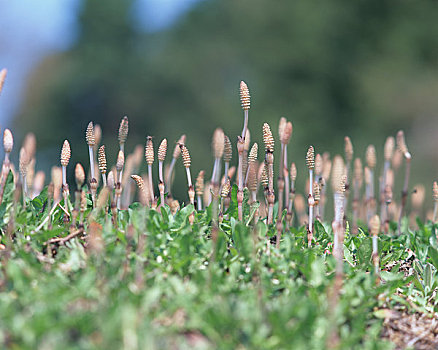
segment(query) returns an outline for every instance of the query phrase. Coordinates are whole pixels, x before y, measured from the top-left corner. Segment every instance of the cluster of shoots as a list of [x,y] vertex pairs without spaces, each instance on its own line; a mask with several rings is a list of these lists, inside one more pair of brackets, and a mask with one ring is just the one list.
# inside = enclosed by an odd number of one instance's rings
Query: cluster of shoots
[[[412,193],[412,206],[416,215],[421,215],[426,189],[421,186],[410,187],[409,181],[412,156],[408,149],[403,131],[387,138],[382,152],[384,163],[380,169],[377,165],[377,152],[374,145],[369,145],[363,153],[364,157],[354,157],[353,141],[347,136],[344,140],[344,155],[334,155],[332,159],[328,152],[317,153],[312,145],[303,153],[308,171],[299,171],[306,185],[304,193],[298,193],[296,185],[298,173],[295,161],[289,162],[288,147],[292,138],[293,124],[284,117],[279,119],[278,130],[278,172],[275,185],[274,152],[275,139],[269,124],[264,122],[262,129],[264,148],[264,158],[259,162],[259,144],[250,142],[249,121],[250,95],[248,85],[242,81],[240,85],[240,100],[243,111],[243,128],[241,133],[231,138],[220,128],[214,130],[212,140],[213,159],[211,177],[206,178],[206,169],[200,170],[193,184],[191,172],[192,161],[185,134],[176,140],[170,162],[166,164],[168,142],[166,138],[162,139],[156,151],[152,136],[147,136],[144,145],[138,145],[130,154],[125,148],[128,135],[129,125],[127,116],[122,118],[118,132],[119,151],[111,169],[108,164],[104,145],[100,145],[102,134],[100,126],[90,122],[86,128],[85,137],[89,155],[89,168],[77,163],[74,168],[76,188],[73,199],[70,193],[68,181],[69,164],[72,152],[69,141],[65,140],[61,148],[60,167],[53,167],[47,193],[49,213],[36,231],[46,225],[50,227],[54,210],[58,207],[64,212],[63,221],[71,230],[70,237],[84,232],[84,214],[87,209],[87,196],[91,199],[93,210],[104,210],[111,215],[113,224],[117,226],[119,211],[127,209],[136,199],[151,211],[167,206],[173,214],[185,204],[191,206],[190,225],[196,221],[196,212],[201,212],[211,207],[211,237],[214,242],[224,219],[228,218],[232,200],[231,195],[235,187],[238,220],[248,225],[256,225],[260,219],[276,231],[275,246],[280,247],[283,234],[290,234],[292,226],[305,226],[307,230],[307,246],[311,248],[315,240],[314,221],[331,222],[333,233],[333,248],[332,253],[336,260],[336,276],[330,305],[335,305],[342,284],[343,268],[343,241],[348,221],[353,236],[359,232],[359,227],[368,227],[372,239],[374,272],[378,280],[379,273],[378,235],[382,232],[390,233],[390,222],[397,223],[397,230],[391,234],[402,234],[404,229],[402,225],[408,199]],[[36,138],[30,133],[25,139],[19,153],[19,176],[14,176],[17,187],[21,189],[23,204],[40,193],[44,186],[44,173],[35,171]],[[17,171],[9,158],[15,144],[10,129],[5,129],[3,133],[4,157],[0,182],[0,203],[2,199],[8,175]],[[188,196],[180,202],[171,192],[179,157],[185,170]],[[427,217],[436,222],[438,215],[438,184],[434,181],[431,189],[433,201],[433,209]],[[403,178],[403,188],[397,193],[394,187],[396,175]],[[237,139],[237,173],[233,161],[233,139]],[[6,69],[0,72],[0,94],[6,77]],[[325,207],[333,199],[333,214],[329,217]],[[245,205],[250,206],[251,220],[246,217]],[[157,151],[158,171],[154,173],[155,152]],[[404,175],[399,173],[404,159]],[[278,211],[273,211],[277,199]]]
[[[329,193],[327,184],[331,182],[334,208],[332,224],[334,235],[334,255],[341,244],[346,221],[351,221],[352,234],[357,234],[360,225],[365,225],[376,230],[375,218],[378,213],[380,230],[388,234],[390,221],[397,222],[397,233],[402,234],[402,220],[405,215],[408,196],[415,190],[409,186],[411,155],[408,149],[403,131],[399,131],[395,137],[388,137],[382,150],[384,162],[379,175],[377,164],[377,152],[374,145],[369,145],[364,152],[365,158],[354,157],[352,140],[348,137],[344,138],[345,156],[335,155],[332,161],[328,152],[316,153],[313,146],[309,147],[305,157],[308,173],[302,172],[307,185],[304,194],[297,193],[296,183],[298,174],[295,162],[288,161],[288,147],[292,137],[292,123],[283,117],[279,119],[278,130],[279,152],[277,177],[274,176],[274,136],[268,123],[263,123],[264,160],[258,161],[260,149],[257,143],[251,143],[249,129],[250,92],[246,83],[242,81],[240,85],[240,102],[244,113],[242,132],[237,135],[237,174],[234,180],[233,151],[233,140],[220,127],[215,130],[212,137],[213,162],[211,177],[206,183],[206,169],[199,171],[195,183],[192,182],[191,167],[192,163],[185,134],[176,140],[170,163],[166,164],[168,141],[164,137],[155,151],[152,136],[145,137],[144,156],[147,173],[138,175],[143,166],[138,146],[132,153],[125,154],[129,128],[128,118],[123,116],[118,131],[119,151],[113,168],[108,167],[105,146],[100,144],[102,133],[100,126],[89,121],[85,134],[90,163],[88,169],[78,163],[75,168],[76,191],[73,205],[70,196],[67,173],[71,154],[70,144],[66,139],[61,148],[60,168],[53,167],[50,186],[51,207],[59,205],[65,213],[64,218],[65,222],[78,220],[85,197],[89,193],[94,209],[97,205],[99,192],[107,188],[111,212],[116,216],[118,211],[125,209],[137,198],[142,204],[153,209],[167,204],[173,212],[183,204],[172,195],[172,186],[179,157],[186,172],[188,191],[188,196],[183,202],[193,205],[194,211],[190,218],[193,223],[195,211],[201,211],[212,205],[212,222],[217,227],[229,208],[231,199],[231,189],[235,185],[237,189],[237,208],[239,221],[244,221],[245,190],[248,194],[248,205],[257,204],[253,219],[254,224],[261,219],[277,229],[276,245],[280,244],[282,234],[295,224],[307,226],[307,245],[311,246],[314,239],[314,222],[327,220],[326,205]],[[44,173],[35,173],[36,138],[29,133],[19,152],[19,175],[16,181],[21,185],[24,204],[39,193],[44,185]],[[7,128],[3,135],[5,153],[1,174],[0,195],[2,199],[7,174],[16,171],[9,158],[13,148],[13,135]],[[394,190],[394,179],[404,158],[405,166],[403,186],[399,196]],[[436,222],[438,214],[438,185],[434,181],[432,193],[434,205],[429,218]],[[421,214],[423,197],[420,190],[413,197],[413,205]],[[7,74],[3,69],[0,73],[0,92]],[[154,174],[155,152],[157,150],[158,172]],[[274,207],[277,200],[278,208],[275,218]]]
[[[175,144],[170,162],[166,164],[168,142],[166,138],[162,139],[156,151],[152,136],[146,137],[144,147],[145,167],[143,167],[138,145],[132,153],[125,154],[129,128],[128,116],[122,117],[118,131],[119,152],[112,168],[108,166],[104,145],[99,144],[103,134],[100,126],[90,121],[85,130],[85,135],[89,156],[89,168],[77,163],[75,170],[76,187],[74,203],[70,196],[67,173],[71,154],[70,142],[66,139],[61,148],[60,167],[52,167],[50,184],[52,207],[59,205],[65,213],[65,222],[70,221],[73,208],[75,221],[79,216],[84,196],[89,194],[94,209],[97,205],[99,193],[104,188],[108,188],[111,212],[117,216],[117,211],[125,209],[136,199],[146,206],[155,208],[167,205],[174,211],[185,203],[193,205],[194,210],[201,211],[212,205],[213,223],[218,224],[220,215],[225,215],[230,203],[232,186],[236,185],[238,221],[244,221],[244,205],[256,204],[253,222],[261,220],[277,228],[276,244],[280,244],[282,234],[294,225],[305,225],[308,231],[307,243],[310,248],[314,239],[314,222],[328,220],[325,208],[330,190],[327,185],[331,181],[334,207],[333,222],[335,235],[334,246],[335,250],[343,237],[337,237],[336,232],[342,231],[346,221],[351,221],[351,232],[356,235],[360,225],[370,225],[370,220],[379,214],[380,229],[388,234],[390,221],[397,222],[397,233],[402,234],[402,220],[405,215],[408,196],[415,190],[409,186],[411,155],[408,149],[403,131],[399,131],[395,137],[388,137],[383,148],[383,165],[378,174],[376,147],[370,144],[365,150],[363,159],[354,156],[352,140],[348,137],[344,138],[345,156],[335,155],[332,160],[328,152],[316,153],[313,146],[309,147],[305,157],[308,173],[302,172],[306,186],[303,195],[297,192],[296,184],[298,172],[294,161],[289,162],[288,149],[293,130],[292,123],[282,116],[278,122],[278,173],[275,178],[274,160],[275,140],[270,125],[264,122],[262,131],[265,152],[261,163],[258,158],[260,149],[257,143],[251,143],[249,128],[250,93],[247,83],[240,82],[240,103],[243,110],[243,129],[236,137],[237,156],[236,167],[233,166],[233,137],[227,136],[221,127],[215,130],[212,138],[213,162],[211,176],[206,180],[206,169],[199,171],[194,184],[192,180],[191,169],[192,162],[185,134],[170,144]],[[44,186],[44,172],[35,173],[35,157],[36,143],[34,135],[28,134],[20,150],[17,182],[22,186],[23,203],[39,194]],[[4,158],[1,175],[0,194],[2,198],[7,175],[11,170],[15,174],[15,168],[10,160],[13,144],[13,135],[7,128],[4,132]],[[172,195],[172,186],[179,157],[186,173],[188,190],[188,197],[181,202]],[[403,186],[399,196],[394,190],[395,176],[405,159]],[[434,182],[433,189],[434,206],[429,218],[436,221],[438,214],[438,186]],[[421,215],[423,198],[418,190],[413,198],[417,213]],[[0,93],[6,77],[6,70],[0,70]],[[157,150],[158,172],[154,173],[155,154]],[[248,195],[248,201],[244,203],[245,191]],[[274,206],[277,201],[278,209],[274,214]],[[146,173],[139,174],[142,168],[146,168]]]
[[[408,149],[403,131],[387,138],[382,152],[384,161],[380,174],[377,173],[377,152],[374,144],[366,147],[364,160],[354,156],[352,140],[348,137],[344,138],[345,156],[335,155],[332,161],[328,152],[316,153],[313,145],[309,147],[305,158],[308,172],[304,179],[307,185],[303,195],[296,192],[297,171],[296,163],[288,161],[288,147],[292,137],[292,123],[282,116],[278,122],[278,175],[274,177],[274,136],[268,123],[263,123],[264,158],[260,164],[258,158],[260,149],[257,143],[251,143],[249,129],[249,110],[252,103],[248,86],[243,80],[240,84],[240,101],[243,112],[243,129],[237,136],[237,168],[233,166],[233,140],[220,127],[213,132],[212,145],[214,160],[209,181],[204,177],[207,169],[201,170],[192,184],[191,161],[185,134],[176,140],[170,162],[166,164],[168,142],[165,137],[155,150],[152,136],[147,136],[145,146],[146,174],[136,175],[142,168],[137,146],[131,154],[125,154],[129,128],[128,118],[123,116],[118,131],[119,151],[113,168],[108,167],[105,146],[100,144],[102,133],[100,126],[90,121],[85,130],[85,135],[89,156],[89,168],[78,164],[76,168],[76,184],[82,191],[75,194],[75,210],[79,211],[82,192],[90,194],[92,205],[96,208],[99,190],[108,187],[113,209],[122,210],[127,208],[136,198],[149,207],[154,208],[165,205],[175,208],[181,207],[181,203],[172,195],[172,186],[179,157],[186,171],[188,190],[188,198],[182,202],[191,203],[199,212],[212,204],[213,220],[217,222],[220,212],[224,215],[233,184],[237,187],[238,220],[244,221],[244,192],[248,191],[248,204],[259,203],[253,221],[264,220],[268,224],[276,224],[278,245],[284,231],[295,224],[308,226],[307,245],[312,246],[315,220],[326,221],[327,185],[331,178],[334,203],[334,222],[338,224],[347,220],[351,221],[352,233],[357,234],[360,224],[369,225],[370,220],[379,212],[381,230],[388,233],[390,220],[396,222],[400,234],[409,194],[414,190],[409,185],[411,154]],[[37,195],[44,186],[44,175],[41,171],[35,174],[35,137],[30,133],[19,152],[19,177],[23,198],[30,199]],[[68,222],[71,214],[70,193],[67,181],[67,169],[71,154],[70,143],[65,139],[61,152],[61,166],[53,168],[50,184],[53,191],[53,205],[58,205],[62,196],[63,202],[61,206]],[[16,171],[9,158],[13,147],[13,136],[7,128],[4,132],[4,157],[0,187],[0,199],[3,194],[5,179],[10,170]],[[403,186],[400,195],[394,192],[394,178],[405,159]],[[434,208],[429,217],[436,222],[438,214],[438,190],[435,182],[433,189]],[[0,70],[0,92],[5,81],[6,70]],[[154,172],[155,151],[158,161],[158,180]],[[81,169],[88,169],[86,178],[81,181]],[[277,200],[278,209],[274,218],[274,206]],[[139,190],[136,197],[134,183]],[[417,194],[416,204],[422,198]],[[237,174],[233,181],[235,168]]]

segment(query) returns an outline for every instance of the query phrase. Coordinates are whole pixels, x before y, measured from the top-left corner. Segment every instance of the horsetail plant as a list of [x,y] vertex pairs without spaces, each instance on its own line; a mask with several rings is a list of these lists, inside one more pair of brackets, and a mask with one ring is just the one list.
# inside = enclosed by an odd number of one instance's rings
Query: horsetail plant
[[248,171],[247,173],[248,177],[247,182],[249,192],[250,190],[251,198],[251,202],[256,202],[257,200],[256,195],[257,197],[257,187],[258,189],[257,176],[258,164],[257,160],[258,156],[258,144],[256,143],[255,142],[251,148],[248,158]]
[[320,197],[321,187],[321,183],[315,181],[313,186],[314,194],[314,204],[315,218],[316,220],[320,220],[320,215],[319,206],[321,195]]
[[[258,167],[257,156],[258,158],[258,144],[254,143],[250,151],[248,158],[248,174],[247,185],[250,192],[250,203],[253,204],[257,202],[258,177],[257,175]],[[259,216],[259,206],[257,205],[255,210],[253,219],[255,224],[258,222]]]
[[94,209],[96,206],[98,184],[96,178],[92,178],[90,181],[90,189],[92,201],[93,207]]
[[19,161],[19,172],[20,172],[23,191],[23,200],[24,206],[25,206],[27,195],[28,197],[28,186],[27,175],[28,171],[29,159],[28,155],[24,147],[23,146],[20,150]]
[[56,204],[60,201],[61,197],[62,189],[62,171],[61,167],[53,166],[51,169],[51,178],[54,188],[53,196],[55,204]]
[[106,173],[107,171],[107,164],[105,150],[105,146],[103,145],[99,148],[98,153],[98,166],[101,173],[103,184],[104,187],[108,186],[107,185]]
[[394,137],[391,136],[386,139],[384,147],[384,165],[383,172],[381,180],[380,189],[380,195],[381,211],[380,216],[382,224],[386,221],[385,200],[385,191],[387,183],[386,182],[387,178],[387,174],[390,168],[391,162],[393,157],[395,142]]
[[306,164],[309,170],[309,190],[308,201],[309,211],[308,234],[308,247],[310,247],[312,242],[313,236],[313,212],[315,201],[313,195],[313,187],[314,181],[313,179],[315,163],[314,150],[313,146],[309,146],[306,156]]
[[142,180],[141,176],[135,175],[131,175],[132,180],[133,179],[137,186],[139,190],[139,200],[142,205],[147,206],[148,206],[149,198],[148,200],[149,195],[148,194],[148,190],[147,186],[145,186],[143,179]]
[[118,134],[118,138],[120,150],[124,153],[124,148],[127,138],[129,130],[129,124],[128,117],[126,116],[124,116],[120,123],[119,128]]
[[292,124],[285,119],[287,118],[281,117],[279,125],[279,136],[281,147],[281,152],[279,166],[279,171],[277,183],[278,193],[278,206],[279,220],[281,220],[281,213],[283,209],[284,191],[286,186],[286,203],[288,203],[289,191],[289,181],[287,167],[287,145],[290,139],[292,131]]
[[[215,160],[213,168],[212,175],[210,183],[211,183],[213,187],[213,191],[219,191],[219,183],[221,175],[221,158],[223,157],[225,145],[225,136],[223,131],[221,128],[217,128],[214,132],[212,142],[212,147],[214,155]],[[227,176],[227,173],[224,174]]]
[[374,272],[376,277],[376,281],[380,281],[379,280],[380,271],[379,266],[378,241],[378,236],[380,229],[381,224],[380,223],[380,219],[378,215],[374,215],[371,219],[369,223],[369,228],[370,234],[372,237],[372,257],[374,268]]
[[116,185],[114,173],[112,170],[108,173],[107,180],[107,185],[112,192],[115,188],[115,183]]
[[293,218],[293,207],[295,200],[295,185],[297,174],[297,170],[296,166],[294,162],[292,162],[290,168],[290,190],[288,207],[287,214],[287,221],[289,226],[293,225],[292,224]]
[[[190,188],[194,189],[193,188],[190,169],[191,163],[191,159],[190,154],[186,146],[184,145],[180,145],[181,149],[182,158],[183,162],[183,166],[185,167],[186,171],[188,185],[189,189],[189,192],[190,192]],[[193,192],[193,196],[190,195],[191,194],[189,193],[190,203],[194,205],[194,190]]]
[[164,195],[165,189],[163,173],[163,165],[167,152],[167,140],[165,137],[161,142],[158,151],[159,171],[159,182],[160,202],[160,206],[163,206],[165,202],[164,201]]
[[366,218],[368,222],[375,213],[375,209],[376,205],[375,201],[374,180],[374,172],[376,164],[376,153],[374,145],[368,145],[366,152],[366,159],[368,171],[368,177],[366,174],[366,186],[367,184],[366,191],[367,194],[366,199],[367,214]]
[[[107,187],[109,188],[110,192],[110,208],[112,216],[112,221],[113,225],[117,227],[117,203],[116,205],[118,192],[117,189],[117,183],[115,179],[117,178],[117,174],[118,173],[114,174],[114,170],[112,170],[108,173],[107,180]],[[119,153],[124,153],[119,150]],[[112,193],[115,192],[114,194]]]
[[155,200],[152,171],[152,166],[154,162],[154,154],[152,138],[153,137],[149,136],[147,138],[145,149],[145,157],[148,168],[148,170],[149,190],[152,202],[156,201]]
[[173,179],[173,174],[176,162],[176,161],[179,157],[181,153],[181,151],[180,144],[184,145],[186,141],[186,136],[184,133],[179,139],[176,144],[174,150],[172,160],[169,166],[169,168],[166,182],[166,186],[169,198],[171,198],[171,190]]
[[334,218],[333,222],[334,242],[333,251],[335,252],[338,248],[338,246],[340,239],[339,235],[343,233],[344,200],[344,192],[345,190],[343,177],[345,176],[345,168],[343,160],[341,156],[337,155],[333,161],[332,173],[331,178],[332,188],[334,195]]
[[240,95],[241,105],[244,112],[244,123],[242,132],[241,136],[238,136],[237,144],[238,156],[238,190],[237,194],[238,210],[238,217],[239,221],[243,221],[243,209],[242,205],[243,201],[243,191],[244,179],[243,168],[245,144],[245,138],[247,133],[248,117],[250,106],[250,97],[249,90],[245,82],[241,81],[240,86]]
[[224,173],[225,177],[228,177],[228,172],[230,167],[230,163],[232,159],[232,145],[230,140],[228,136],[224,135],[224,150],[223,154],[224,166]]
[[[223,216],[224,212],[228,209],[230,201],[229,195],[230,193],[231,188],[230,179],[228,178],[222,187],[221,194],[221,208],[219,216],[221,218],[223,218]],[[220,218],[219,222],[222,220]]]
[[[11,170],[11,165],[9,157],[13,147],[13,137],[11,132],[9,129],[5,129],[3,136],[3,144],[4,148],[5,156],[2,167],[1,175],[0,192],[0,204],[2,201],[6,182],[9,172],[10,168]],[[5,77],[6,73],[4,70],[3,82]]]
[[357,235],[358,231],[358,227],[357,222],[359,217],[360,201],[360,190],[362,186],[363,182],[363,174],[362,163],[360,158],[356,158],[354,161],[353,182],[353,224],[352,233]]
[[405,140],[404,133],[401,129],[397,134],[397,147],[405,159],[406,166],[405,167],[405,173],[403,189],[402,193],[400,209],[398,221],[398,234],[401,235],[401,222],[404,212],[406,204],[408,193],[409,182],[410,174],[411,161],[412,157],[408,149]]
[[115,183],[115,202],[118,210],[119,209],[120,211],[120,201],[122,189],[121,187],[122,173],[125,161],[124,152],[121,150],[119,150],[116,163],[116,175],[114,179]]
[[96,143],[94,129],[93,123],[90,121],[87,127],[86,132],[86,143],[87,141],[89,151],[90,167],[91,180],[96,179],[95,174],[94,153],[94,148]]
[[283,140],[287,121],[285,117],[281,117],[279,122],[278,133],[279,138],[280,142],[280,148],[279,167],[279,171],[277,179],[278,198],[279,208],[278,213],[282,212],[281,211],[280,208],[280,204],[282,209],[283,203],[283,193],[285,184],[284,173],[283,171],[284,167],[284,145]]
[[247,134],[248,118],[249,111],[250,107],[250,95],[249,90],[247,85],[244,81],[240,81],[240,94],[241,106],[244,112],[244,124],[242,132],[241,137],[244,140]]
[[204,181],[205,171],[203,170],[201,170],[198,174],[196,181],[196,185],[197,205],[198,211],[202,210],[202,201],[204,193]]
[[242,160],[243,160],[242,166],[243,182],[243,187],[246,187],[247,185],[246,181],[247,177],[248,163],[248,153],[250,149],[250,143],[251,141],[250,132],[248,128],[246,131],[244,146],[243,156]]
[[[191,158],[188,150],[186,146],[184,145],[180,145],[181,149],[181,154],[183,162],[184,168],[185,166],[186,171],[188,186],[188,192],[190,203],[194,206],[195,191],[192,182],[191,174],[190,170],[191,162]],[[189,220],[190,224],[193,224],[194,216],[194,212],[192,212],[189,217]]]
[[267,198],[269,187],[268,189],[269,183],[268,178],[268,174],[266,162],[262,162],[259,167],[258,172],[258,177],[259,181],[258,181],[260,185],[263,190],[264,196],[265,212],[267,218],[268,203],[268,199]]
[[268,186],[267,200],[268,202],[268,216],[267,223],[272,225],[273,221],[273,211],[275,199],[274,189],[273,182],[274,172],[273,168],[274,158],[273,151],[274,153],[274,139],[270,127],[267,123],[264,123],[263,128],[263,138],[265,146],[265,162],[267,166]]
[[3,137],[3,144],[4,148],[5,156],[4,160],[3,165],[8,165],[10,164],[10,160],[9,157],[13,147],[13,137],[11,132],[9,129],[5,129]]
[[66,169],[69,163],[71,156],[71,150],[69,142],[65,139],[61,152],[60,161],[62,169],[62,190],[64,201],[64,206],[65,206],[64,210],[67,215],[64,215],[64,223],[68,222],[68,202],[69,188],[67,182]]
[[100,125],[99,124],[95,124],[94,127],[95,144],[94,147],[94,154],[96,155],[100,143],[102,138],[102,129]]
[[293,126],[291,122],[289,121],[288,121],[285,128],[283,135],[283,139],[280,141],[282,142],[284,146],[283,159],[283,174],[285,185],[284,191],[285,195],[285,205],[286,207],[289,201],[290,187],[289,177],[288,160],[288,145],[290,141],[292,134],[293,130]]

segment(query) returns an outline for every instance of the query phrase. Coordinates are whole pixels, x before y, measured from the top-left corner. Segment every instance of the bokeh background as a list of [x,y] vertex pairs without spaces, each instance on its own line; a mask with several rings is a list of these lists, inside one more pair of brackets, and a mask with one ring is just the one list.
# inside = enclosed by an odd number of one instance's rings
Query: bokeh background
[[87,146],[84,139],[84,132],[89,121],[101,124],[109,159],[115,162],[118,124],[125,114],[130,118],[130,130],[127,148],[132,149],[149,135],[155,136],[155,145],[165,136],[171,144],[183,133],[187,134],[187,144],[193,158],[193,174],[202,168],[209,172],[211,168],[210,140],[215,127],[221,126],[233,141],[241,131],[243,120],[238,94],[240,79],[247,82],[253,98],[249,125],[253,141],[261,141],[262,122],[269,122],[276,134],[279,117],[284,116],[295,125],[288,156],[302,168],[307,147],[312,143],[318,152],[343,153],[343,137],[347,135],[352,139],[356,156],[363,156],[367,145],[374,142],[381,160],[385,138],[404,128],[413,158],[413,180],[430,186],[438,171],[438,137],[438,3],[434,1],[391,1],[379,0],[353,1],[171,0],[43,0],[0,1],[0,66],[9,70],[5,87],[0,99],[0,124],[13,130],[17,144],[29,130],[35,133],[38,141],[37,169],[47,170],[58,161],[62,141],[66,138],[72,143],[73,160],[87,163]]

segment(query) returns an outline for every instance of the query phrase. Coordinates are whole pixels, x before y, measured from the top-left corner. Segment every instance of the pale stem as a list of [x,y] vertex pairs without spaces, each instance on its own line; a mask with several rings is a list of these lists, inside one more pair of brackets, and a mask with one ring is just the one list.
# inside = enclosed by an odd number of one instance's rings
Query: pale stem
[[[342,209],[343,205],[343,201],[344,199],[342,194],[337,192],[334,195],[335,216],[334,220],[336,227],[342,226],[343,215],[343,211]],[[334,230],[334,242],[333,251],[337,251],[339,243],[338,230]]]
[[313,170],[311,169],[309,169],[309,196],[312,196],[313,198]]
[[213,171],[212,169],[212,174],[210,182],[213,183],[215,182],[217,170],[217,158],[215,158],[214,162]]
[[190,167],[186,167],[186,169],[185,167],[187,176],[188,187],[192,187],[192,183],[191,176]]
[[243,175],[243,153],[239,153],[239,157],[238,174],[238,187],[239,191],[242,191],[243,189],[243,182],[244,184]]
[[122,173],[123,169],[119,171],[118,176],[118,182],[121,183],[122,183],[122,178],[123,174]]
[[66,179],[66,166],[62,166],[62,181],[64,187],[67,184]]
[[309,169],[309,216],[308,229],[309,233],[308,244],[310,247],[312,239],[313,235],[313,211],[314,207],[313,196],[313,169]]
[[170,197],[171,193],[171,188],[172,176],[176,161],[176,158],[172,158],[172,160],[169,166],[169,170],[166,183],[166,188],[169,195]]
[[376,276],[379,276],[380,271],[379,270],[379,250],[377,240],[377,235],[373,235],[373,256],[374,270],[374,274],[375,272]]
[[94,152],[93,147],[89,145],[89,150],[90,168],[91,178],[94,179],[95,179],[95,174],[94,157]]
[[273,218],[273,207],[269,202],[268,204],[268,218],[267,222],[268,224],[272,224]]
[[[277,183],[277,187],[279,187],[279,182],[284,179],[283,169],[284,165],[285,146],[282,142],[281,145],[281,150],[280,163],[278,179],[281,180]],[[282,210],[283,208],[283,198],[284,184],[284,180],[282,188],[279,188],[278,199],[278,217],[280,220]]]
[[22,177],[23,193],[23,197],[26,198],[27,198],[28,187],[26,177],[26,175],[25,175],[23,176]]
[[163,174],[163,162],[161,161],[159,161],[159,177],[160,181],[164,183]]
[[287,144],[284,145],[284,149],[283,162],[284,160],[283,167],[283,176],[285,180],[285,186],[284,190],[285,196],[285,206],[287,202],[288,204],[289,202],[290,187],[289,178],[289,174],[287,168]]
[[243,141],[245,138],[247,129],[248,119],[248,115],[249,111],[248,110],[244,110],[244,124],[241,137],[242,137]]
[[152,178],[152,167],[149,163],[148,166],[148,176],[150,188],[150,192],[152,203],[155,199],[154,192],[154,188]]

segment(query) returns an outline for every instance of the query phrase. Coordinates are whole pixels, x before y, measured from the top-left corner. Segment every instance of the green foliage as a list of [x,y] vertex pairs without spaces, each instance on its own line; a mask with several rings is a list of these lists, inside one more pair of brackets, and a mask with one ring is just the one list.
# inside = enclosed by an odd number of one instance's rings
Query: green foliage
[[[86,227],[89,237],[76,237],[61,245],[51,244],[56,256],[47,255],[47,242],[51,237],[68,235],[69,229],[63,225],[60,209],[52,213],[53,227],[44,226],[39,232],[33,232],[48,214],[46,189],[25,208],[6,195],[3,204],[15,208],[14,232],[12,244],[5,231],[2,240],[6,247],[1,256],[0,323],[0,343],[7,348],[47,348],[90,349],[172,348],[176,343],[180,349],[233,349],[238,348],[261,349],[320,349],[326,347],[329,334],[333,329],[339,332],[341,349],[390,349],[390,345],[379,338],[382,321],[376,308],[403,304],[410,308],[411,303],[425,312],[437,312],[438,306],[434,298],[438,284],[436,240],[429,241],[436,227],[428,223],[419,231],[410,231],[399,237],[381,237],[379,245],[382,266],[395,261],[394,267],[381,273],[383,283],[376,286],[371,260],[371,240],[367,234],[349,235],[345,242],[344,281],[338,305],[333,315],[328,305],[328,297],[333,283],[335,263],[331,252],[332,230],[317,221],[315,225],[316,246],[307,249],[305,228],[285,230],[279,251],[266,239],[274,229],[260,221],[254,227],[238,222],[233,208],[225,215],[215,242],[211,240],[211,213],[207,210],[196,213],[193,226],[188,221],[194,206],[189,205],[172,215],[167,205],[156,211],[134,204],[127,210],[118,212],[117,229],[112,225],[110,214],[98,209],[90,213]],[[407,276],[400,272],[398,260],[405,261],[414,257],[414,274]],[[91,220],[96,223],[103,245],[100,250],[92,246]],[[245,214],[249,220],[250,209]]]

